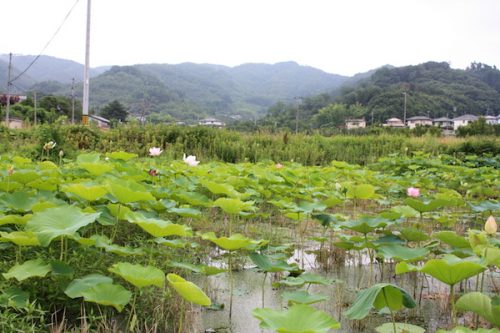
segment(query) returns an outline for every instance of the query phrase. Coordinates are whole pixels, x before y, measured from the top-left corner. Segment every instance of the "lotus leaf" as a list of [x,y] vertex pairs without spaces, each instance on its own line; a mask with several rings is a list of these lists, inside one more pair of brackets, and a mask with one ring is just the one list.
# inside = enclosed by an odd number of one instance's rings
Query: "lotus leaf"
[[34,232],[37,236],[42,246],[48,246],[52,240],[58,237],[64,236],[73,237],[79,229],[95,221],[99,217],[100,213],[89,214],[83,213],[79,208],[72,206],[62,206],[60,207],[50,208],[43,211],[35,213],[32,218],[28,222],[25,230]]
[[253,210],[253,202],[246,202],[239,200],[241,199],[225,198],[220,198],[213,202],[213,206],[219,207],[225,212],[229,214],[238,214],[243,211]]
[[200,305],[205,306],[211,306],[211,301],[205,293],[197,286],[193,283],[184,279],[180,276],[176,274],[171,273],[167,275],[167,279],[170,285],[181,297],[190,302]]
[[432,259],[426,262],[421,271],[432,276],[440,281],[449,285],[453,285],[463,280],[476,275],[485,270],[485,266],[481,265],[480,263],[464,260],[452,255],[446,255],[441,259]]
[[324,295],[319,295],[309,294],[307,291],[303,290],[298,290],[300,291],[290,292],[285,292],[281,295],[284,301],[288,302],[289,305],[294,304],[311,304],[328,300],[328,297]]
[[122,151],[117,151],[119,152],[114,152],[108,153],[105,155],[111,159],[115,159],[118,160],[127,161],[132,159],[138,157],[138,155],[133,153],[130,153]]
[[486,295],[480,292],[472,292],[464,295],[457,300],[456,304],[456,308],[465,311],[471,311],[481,316],[487,320],[492,324],[500,328],[500,296],[496,296],[492,299]]
[[174,236],[172,235],[185,237],[188,236],[192,236],[191,228],[187,226],[179,224],[172,223],[172,222],[155,218],[150,218],[146,217],[139,213],[129,213],[126,218],[132,223],[136,224],[144,230],[155,237]]
[[128,304],[130,301],[132,294],[130,291],[126,290],[123,286],[104,282],[105,283],[100,283],[80,292],[85,301],[107,306],[112,306],[119,312],[123,311],[124,306]]
[[146,191],[142,186],[137,183],[133,182],[113,182],[108,185],[111,193],[119,202],[123,204],[141,201],[154,201],[155,199],[150,192]]
[[382,228],[386,226],[389,222],[386,218],[378,217],[362,216],[357,220],[342,224],[340,227],[366,234],[378,228]]
[[51,272],[52,276],[59,276],[72,277],[74,273],[74,269],[70,266],[64,262],[59,260],[54,260],[50,262],[51,268]]
[[169,212],[174,213],[180,216],[185,217],[197,218],[201,217],[202,214],[200,210],[194,208],[188,207],[174,207],[169,209]]
[[228,271],[227,270],[211,266],[203,265],[195,265],[187,263],[174,262],[170,262],[169,266],[174,267],[186,269],[192,271],[196,273],[200,273],[207,276],[215,275],[224,272]]
[[375,188],[373,185],[369,184],[362,184],[358,185],[349,186],[346,195],[348,198],[361,199],[372,199],[376,197]]
[[397,311],[403,307],[412,308],[416,306],[416,304],[412,297],[403,289],[395,285],[387,283],[379,283],[358,293],[355,301],[351,307],[345,313],[348,319],[363,319],[368,315],[372,307],[378,310],[388,307],[393,311]]
[[95,176],[99,176],[105,173],[109,172],[115,168],[112,164],[102,162],[88,163],[84,163],[86,162],[82,163],[79,163],[79,166],[84,169],[92,175]]
[[32,208],[35,203],[37,203],[38,199],[33,193],[24,191],[18,191],[4,195],[2,200],[5,206],[10,210],[18,212],[29,212]]
[[428,235],[422,231],[415,228],[410,227],[406,228],[400,229],[401,237],[408,241],[413,242],[418,242],[425,241],[429,239]]
[[67,287],[64,292],[68,297],[73,298],[83,297],[82,292],[89,289],[94,286],[101,283],[105,283],[112,284],[113,280],[112,278],[99,274],[90,274],[78,279],[73,280]]
[[[425,333],[425,329],[421,327],[415,325],[404,323],[395,323],[396,329],[396,333]],[[376,332],[381,333],[394,333],[394,324],[392,323],[385,323],[375,328]]]
[[51,271],[51,265],[47,264],[41,259],[36,259],[27,261],[22,264],[18,264],[10,268],[8,272],[2,274],[5,279],[9,279],[14,278],[19,281],[22,281],[31,277],[46,277],[47,273]]
[[494,328],[492,329],[479,328],[475,330],[461,326],[459,326],[450,330],[446,330],[440,329],[435,332],[438,333],[499,333],[500,331],[500,330]]
[[452,231],[441,231],[433,233],[433,237],[434,237],[447,244],[453,247],[458,248],[462,248],[471,249],[470,244],[468,240],[456,234],[456,232]]
[[377,253],[387,259],[393,258],[399,260],[406,261],[410,262],[420,260],[429,254],[429,250],[426,248],[412,248],[395,244],[389,245],[384,245],[377,248]]
[[82,153],[84,154],[79,154],[76,159],[77,164],[88,163],[95,163],[100,161],[100,153]]
[[326,333],[330,331],[330,329],[339,329],[341,325],[326,313],[305,304],[295,304],[286,310],[275,310],[267,308],[255,309],[252,312],[253,316],[261,321],[260,326],[264,329],[271,329],[280,333]]
[[218,183],[210,181],[203,181],[202,184],[205,187],[212,193],[215,194],[224,194],[232,198],[239,198],[241,197],[241,193],[237,192],[234,188],[234,187],[226,183],[222,182]]
[[232,251],[242,249],[248,247],[256,241],[254,241],[240,234],[234,234],[229,237],[224,237],[217,238],[213,232],[209,232],[202,235],[202,239],[208,240],[214,243],[221,248],[227,250]]
[[23,216],[19,215],[8,215],[0,216],[0,226],[2,225],[11,224],[24,225],[31,219],[32,215],[33,214],[27,214]]
[[208,207],[212,204],[211,203],[210,199],[206,196],[202,194],[197,192],[192,192],[180,191],[175,193],[175,197],[181,202],[183,202],[196,206]]
[[115,264],[107,270],[118,275],[130,283],[139,288],[141,288],[152,285],[163,288],[165,281],[165,276],[164,272],[157,268],[152,266],[144,266],[136,264],[132,264],[124,262],[120,262]]
[[87,186],[83,184],[80,183],[68,185],[63,187],[62,191],[66,193],[72,193],[77,195],[85,200],[90,201],[95,201],[99,199],[108,193],[106,186],[101,185]]
[[277,261],[274,261],[268,256],[253,252],[249,256],[254,264],[256,264],[259,269],[265,272],[273,272],[294,271],[298,270],[298,266],[295,264],[290,265],[286,262],[281,260]]
[[19,231],[13,231],[15,232],[8,233],[4,232],[0,232],[0,241],[8,241],[13,243],[19,246],[39,246],[40,244],[37,237],[36,236],[33,232]]
[[417,199],[412,198],[408,198],[403,202],[409,206],[413,208],[419,212],[422,213],[433,211],[443,207],[449,206],[449,202],[445,200],[441,199],[436,199],[428,201],[424,201]]
[[7,307],[12,307],[16,309],[26,308],[29,303],[29,293],[20,289],[16,287],[12,287],[5,290],[0,295],[0,306]]

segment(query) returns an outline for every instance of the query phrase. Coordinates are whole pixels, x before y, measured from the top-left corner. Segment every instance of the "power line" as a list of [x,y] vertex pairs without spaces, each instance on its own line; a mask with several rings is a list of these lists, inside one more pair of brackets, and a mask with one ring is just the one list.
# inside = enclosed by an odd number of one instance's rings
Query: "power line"
[[61,29],[67,20],[79,1],[80,0],[76,0],[75,2],[69,11],[64,18],[62,22],[49,40],[45,45],[41,51],[31,62],[24,70],[13,79],[9,82],[11,83],[17,80],[18,79],[28,71],[31,67],[39,58],[54,39]]

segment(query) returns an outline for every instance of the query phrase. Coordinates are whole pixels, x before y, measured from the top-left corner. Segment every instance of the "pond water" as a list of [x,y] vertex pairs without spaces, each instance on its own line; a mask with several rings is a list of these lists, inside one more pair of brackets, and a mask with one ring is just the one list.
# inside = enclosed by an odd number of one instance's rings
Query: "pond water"
[[[404,288],[415,298],[418,306],[414,309],[407,309],[397,312],[396,317],[397,322],[406,322],[422,326],[429,332],[435,332],[437,328],[443,328],[449,326],[448,294],[449,290],[448,286],[430,277],[425,277],[421,274],[410,273],[399,276],[393,276],[394,265],[386,263],[381,270],[382,265],[376,264],[370,269],[368,256],[361,257],[362,265],[358,265],[359,258],[346,258],[345,264],[337,267],[328,272],[318,269],[315,254],[296,252],[293,257],[298,262],[304,261],[306,270],[336,280],[331,286],[311,285],[308,290],[311,294],[320,294],[328,296],[328,301],[314,304],[314,307],[325,311],[341,323],[341,329],[334,332],[374,332],[373,328],[390,321],[390,314],[374,314],[362,320],[347,320],[343,314],[353,302],[358,291],[379,282],[390,282]],[[230,285],[229,274],[221,274],[197,280],[200,286],[204,286],[213,302],[226,305],[222,310],[194,310],[191,321],[191,332],[244,333],[273,332],[259,328],[259,321],[252,316],[252,309],[262,307],[262,289],[264,274],[253,268],[247,268],[233,272],[234,285],[232,316],[229,320],[229,307]],[[284,276],[277,274],[268,274],[264,287],[264,304],[265,308],[282,309],[288,305],[280,297],[284,292],[298,290],[298,288],[273,288],[271,283]],[[475,277],[456,288],[457,293],[464,290],[471,291],[475,288]],[[496,275],[485,279],[485,289],[491,288],[491,278],[500,281],[500,277]],[[306,285],[299,289],[307,289]]]

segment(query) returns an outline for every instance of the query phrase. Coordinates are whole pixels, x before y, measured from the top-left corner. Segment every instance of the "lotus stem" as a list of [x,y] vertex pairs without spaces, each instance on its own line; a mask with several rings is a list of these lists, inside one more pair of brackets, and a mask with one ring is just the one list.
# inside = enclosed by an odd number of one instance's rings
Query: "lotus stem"
[[392,309],[390,308],[388,300],[386,294],[385,288],[382,289],[382,290],[385,301],[388,306],[390,312],[391,318],[393,325],[393,332],[396,333],[397,333],[395,319],[394,313]]
[[128,325],[131,325],[133,316],[135,315],[135,308],[137,295],[137,291],[135,291],[134,294],[133,301],[131,306],[131,310],[129,316],[127,320],[126,329],[126,331],[133,331],[133,329]]
[[233,252],[229,251],[229,257],[228,262],[229,270],[230,288],[230,295],[229,314],[229,320],[231,321],[232,316],[232,312],[233,294],[233,282],[232,263],[232,253]]
[[268,273],[266,271],[264,274],[264,278],[262,284],[262,291],[261,289],[262,293],[261,295],[262,297],[262,308],[264,308],[264,304],[265,300],[264,301],[265,293],[265,283],[267,276]]
[[115,219],[115,223],[111,237],[111,242],[113,242],[116,236],[118,227],[120,213],[121,205],[119,202],[118,207],[117,214]]
[[455,298],[454,289],[455,285],[450,285],[450,290],[449,299],[450,303],[451,315],[452,325],[455,326],[456,326],[456,313],[454,299]]

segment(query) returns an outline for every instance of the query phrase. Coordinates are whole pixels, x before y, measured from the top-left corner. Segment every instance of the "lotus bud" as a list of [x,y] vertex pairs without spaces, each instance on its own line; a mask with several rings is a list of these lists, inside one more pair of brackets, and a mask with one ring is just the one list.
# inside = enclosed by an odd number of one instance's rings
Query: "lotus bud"
[[490,215],[487,220],[485,224],[484,230],[485,230],[487,234],[492,235],[496,234],[497,230],[498,227],[494,217],[491,215]]
[[61,150],[59,152],[59,156],[61,159],[64,155],[64,152],[65,151]]
[[12,176],[12,175],[14,172],[14,166],[12,165],[8,168],[7,172],[8,170],[8,176]]

